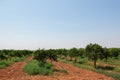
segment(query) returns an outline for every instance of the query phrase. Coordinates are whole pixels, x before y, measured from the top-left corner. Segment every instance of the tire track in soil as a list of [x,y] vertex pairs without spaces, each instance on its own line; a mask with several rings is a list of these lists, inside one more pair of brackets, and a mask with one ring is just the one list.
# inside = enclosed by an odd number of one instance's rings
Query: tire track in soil
[[0,72],[0,80],[113,80],[113,79],[104,75],[100,74],[90,71],[84,69],[78,68],[70,64],[68,64],[60,62],[53,62],[55,70],[56,69],[61,70],[65,70],[69,73],[68,74],[62,73],[57,73],[57,76],[55,72],[54,71],[53,75],[49,76],[44,76],[40,75],[32,76],[29,75],[24,72],[23,73],[23,68],[27,63],[28,61],[32,60],[32,57],[28,57],[24,62],[17,62],[10,66],[4,69],[1,69]]

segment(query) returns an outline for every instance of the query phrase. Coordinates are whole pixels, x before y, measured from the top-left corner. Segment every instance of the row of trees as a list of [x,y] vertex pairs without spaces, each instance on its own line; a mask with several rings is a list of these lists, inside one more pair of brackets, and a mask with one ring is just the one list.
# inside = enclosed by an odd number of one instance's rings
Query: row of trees
[[12,58],[13,57],[23,57],[28,55],[32,53],[33,53],[33,51],[27,50],[9,50],[3,49],[5,50],[0,50],[0,60],[7,60]]
[[65,58],[65,59],[73,61],[74,59],[74,62],[77,62],[78,57],[84,58],[88,58],[88,60],[93,60],[95,69],[96,67],[96,63],[98,59],[104,60],[107,61],[109,57],[110,58],[115,58],[117,59],[120,54],[120,49],[118,48],[106,48],[106,47],[104,48],[98,44],[90,44],[92,43],[88,44],[85,48],[81,48],[77,49],[79,48],[64,49],[55,49],[43,50],[45,49],[38,50],[33,53],[35,53],[35,57],[34,58],[40,61],[45,62],[46,62],[47,59],[51,60],[51,62],[53,61],[57,61],[57,57],[61,58]]

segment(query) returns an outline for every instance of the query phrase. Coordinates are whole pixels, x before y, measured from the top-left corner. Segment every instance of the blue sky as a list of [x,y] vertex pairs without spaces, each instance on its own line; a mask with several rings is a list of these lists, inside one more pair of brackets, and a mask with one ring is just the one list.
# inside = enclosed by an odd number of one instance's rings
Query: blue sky
[[68,48],[77,47],[77,48],[81,47],[85,47],[88,43],[92,42],[93,43],[97,43],[103,46],[110,47],[120,47],[120,4],[120,0],[0,0],[0,49],[28,49],[49,48]]

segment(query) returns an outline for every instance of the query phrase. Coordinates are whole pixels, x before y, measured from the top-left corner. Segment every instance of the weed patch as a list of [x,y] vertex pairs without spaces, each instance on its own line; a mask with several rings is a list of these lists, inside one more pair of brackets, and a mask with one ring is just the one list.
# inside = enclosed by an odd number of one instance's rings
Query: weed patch
[[12,64],[12,61],[8,61],[4,60],[5,61],[0,61],[0,69],[2,69]]
[[29,63],[25,66],[23,70],[30,75],[35,75],[39,74],[44,75],[49,75],[52,71],[52,67],[53,65],[49,63],[46,63],[40,62],[36,60],[31,60],[33,61],[27,62]]

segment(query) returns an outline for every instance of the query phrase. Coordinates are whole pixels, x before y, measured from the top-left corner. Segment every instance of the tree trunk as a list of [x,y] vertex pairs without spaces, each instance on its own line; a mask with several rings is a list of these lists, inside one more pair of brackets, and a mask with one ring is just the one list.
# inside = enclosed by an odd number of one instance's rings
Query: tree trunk
[[75,58],[74,62],[77,63],[77,58]]
[[106,56],[106,61],[107,63],[107,59],[108,59]]
[[96,64],[96,60],[94,60],[94,68],[97,68]]

